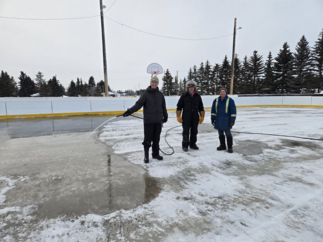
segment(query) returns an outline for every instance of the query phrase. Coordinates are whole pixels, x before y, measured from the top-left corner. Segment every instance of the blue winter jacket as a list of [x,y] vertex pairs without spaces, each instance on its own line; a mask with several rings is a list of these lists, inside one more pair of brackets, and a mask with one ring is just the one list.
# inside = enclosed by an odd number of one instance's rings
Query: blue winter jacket
[[215,124],[214,127],[215,129],[226,130],[231,129],[230,123],[235,123],[237,113],[235,103],[233,99],[226,96],[222,101],[220,96],[214,100],[212,105],[211,114],[211,120],[215,120]]

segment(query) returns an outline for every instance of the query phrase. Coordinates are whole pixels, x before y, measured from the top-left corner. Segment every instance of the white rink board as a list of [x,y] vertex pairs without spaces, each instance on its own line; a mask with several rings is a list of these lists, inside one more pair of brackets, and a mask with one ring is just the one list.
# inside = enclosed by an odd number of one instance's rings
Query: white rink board
[[47,101],[43,101],[41,102],[37,100],[25,101],[13,101],[11,100],[6,102],[7,110],[7,115],[20,115],[39,114],[47,114],[52,113],[51,102]]
[[52,101],[53,111],[53,113],[70,113],[87,112],[91,112],[91,110],[90,101],[86,101],[80,100],[81,101],[75,100],[74,99],[72,100],[56,101]]
[[[44,98],[0,98],[0,116],[13,115],[31,115],[48,114],[81,113],[102,112],[112,112],[119,111],[121,112],[126,110],[134,105],[140,97],[136,97],[107,98],[103,97],[79,97],[64,98],[60,97]],[[323,96],[265,96],[243,97],[238,97],[238,95],[229,95],[235,102],[236,106],[240,107],[247,106],[270,105],[278,105],[323,106]],[[181,96],[165,96],[166,104],[166,109],[173,110],[177,108],[177,103],[180,97]],[[204,107],[207,109],[211,108],[213,101],[219,95],[213,96],[202,96]]]
[[241,100],[241,106],[248,106],[255,105],[259,105],[259,97],[257,96],[255,97],[242,97]]
[[6,112],[6,103],[4,101],[0,100],[0,115],[7,115]]
[[322,106],[323,106],[323,97],[319,96],[317,97],[313,96],[315,97],[312,97],[312,100],[311,105]]
[[259,97],[258,102],[259,104],[257,105],[282,105],[283,103],[283,98],[282,96],[274,97],[268,97],[264,96],[266,97]]
[[91,111],[94,112],[98,112],[115,111],[121,111],[125,110],[124,101],[114,100],[91,100]]
[[283,105],[311,105],[312,96],[284,96],[283,99]]

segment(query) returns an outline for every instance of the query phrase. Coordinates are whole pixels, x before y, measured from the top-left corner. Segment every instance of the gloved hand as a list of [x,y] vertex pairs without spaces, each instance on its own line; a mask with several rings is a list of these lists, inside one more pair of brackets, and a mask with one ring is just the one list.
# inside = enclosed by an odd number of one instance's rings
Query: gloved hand
[[230,122],[230,125],[231,127],[235,125],[234,124],[233,122]]
[[162,123],[166,123],[168,119],[167,118],[163,118]]
[[123,117],[127,117],[127,116],[131,115],[131,113],[128,109],[127,111],[123,113]]
[[176,113],[177,117],[177,121],[180,123],[183,123],[183,121],[181,117],[181,110],[177,110]]
[[215,120],[211,120],[211,123],[214,127],[215,124]]
[[204,120],[204,117],[200,117],[199,122],[199,124],[202,124]]
[[204,120],[205,112],[206,111],[200,111],[200,115],[199,124],[202,124]]

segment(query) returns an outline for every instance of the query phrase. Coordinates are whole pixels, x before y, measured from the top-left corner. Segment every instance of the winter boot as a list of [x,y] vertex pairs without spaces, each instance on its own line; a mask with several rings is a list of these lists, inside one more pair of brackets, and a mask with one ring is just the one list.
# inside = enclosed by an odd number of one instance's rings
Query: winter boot
[[145,154],[144,159],[144,163],[149,163],[149,148],[151,147],[147,146],[144,146],[144,156]]
[[198,150],[199,148],[195,143],[194,145],[190,145],[190,149]]
[[217,149],[218,151],[225,150],[226,150],[225,139],[224,135],[220,135],[222,136],[219,136],[220,144],[219,148],[218,146]]
[[233,140],[232,135],[231,137],[227,137],[228,152],[229,153],[233,153],[232,144],[233,146]]
[[187,152],[188,150],[188,142],[182,142],[182,147],[183,151]]
[[155,159],[159,160],[163,160],[163,157],[158,154],[152,154],[152,158]]
[[189,141],[187,136],[183,136],[182,147],[183,151],[187,152],[188,150]]

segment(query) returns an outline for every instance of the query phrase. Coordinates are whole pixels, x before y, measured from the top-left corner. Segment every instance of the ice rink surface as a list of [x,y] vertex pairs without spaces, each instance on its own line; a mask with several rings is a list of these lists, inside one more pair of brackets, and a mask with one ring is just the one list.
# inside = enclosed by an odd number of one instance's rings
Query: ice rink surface
[[[104,148],[114,157],[124,163],[120,171],[124,176],[117,178],[119,184],[130,179],[133,172],[145,176],[144,189],[134,190],[142,185],[139,181],[121,185],[120,189],[126,191],[114,206],[113,211],[103,205],[99,206],[104,198],[108,204],[109,198],[103,196],[99,199],[89,200],[91,205],[86,213],[77,210],[75,213],[52,213],[48,216],[39,216],[41,207],[37,197],[38,192],[44,196],[56,192],[57,196],[67,195],[69,189],[78,189],[78,185],[86,183],[84,180],[71,186],[67,183],[59,183],[53,187],[48,180],[48,187],[53,188],[46,191],[46,186],[30,192],[35,198],[28,197],[28,192],[24,192],[26,202],[22,205],[15,204],[10,197],[18,189],[24,190],[24,186],[37,177],[47,176],[55,180],[55,174],[62,174],[57,171],[52,173],[44,167],[33,172],[14,172],[7,168],[13,149],[9,144],[13,140],[7,139],[1,142],[0,169],[0,189],[0,237],[2,241],[28,240],[35,241],[203,241],[323,241],[323,141],[255,134],[233,133],[233,154],[215,150],[219,144],[217,132],[210,125],[210,111],[207,111],[204,123],[199,128],[198,141],[199,151],[191,150],[185,153],[181,148],[181,127],[171,130],[166,139],[175,150],[174,156],[164,156],[163,162],[151,159],[149,164],[143,164],[143,124],[141,119],[127,118],[106,124],[91,146],[99,154]],[[297,136],[323,140],[323,109],[287,108],[246,108],[238,110],[237,121],[232,131]],[[85,162],[73,169],[74,180],[80,179],[79,176],[89,176],[91,184],[81,191],[94,190],[93,196],[99,196],[100,190],[106,194],[106,189],[100,176],[105,176],[109,174],[106,160],[101,160],[98,154],[96,169],[86,169],[89,164]],[[160,146],[166,152],[170,152],[164,140],[166,130],[178,125],[175,113],[170,111],[168,122],[164,125]],[[74,139],[84,139],[84,135],[70,135],[61,140],[62,144],[79,141]],[[125,200],[138,201],[123,208],[118,208],[117,204]],[[49,135],[33,138],[33,142],[50,140]],[[24,155],[32,160],[38,155],[32,152]],[[89,155],[85,145],[82,155]],[[143,200],[135,196],[143,193]],[[55,167],[55,159],[51,164]],[[101,161],[105,166],[100,167]]]

